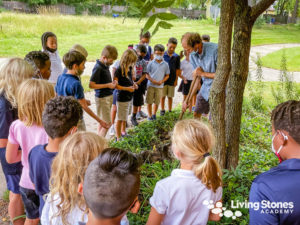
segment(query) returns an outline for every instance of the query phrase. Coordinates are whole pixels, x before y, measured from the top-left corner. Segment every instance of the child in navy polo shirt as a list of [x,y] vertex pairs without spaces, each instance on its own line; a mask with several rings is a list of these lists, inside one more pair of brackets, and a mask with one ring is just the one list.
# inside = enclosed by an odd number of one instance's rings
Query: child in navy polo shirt
[[30,178],[34,185],[36,194],[39,196],[40,200],[39,214],[41,215],[44,204],[44,200],[43,196],[49,192],[49,181],[51,173],[51,167],[52,161],[56,155],[58,151],[60,143],[70,134],[76,131],[77,127],[77,123],[82,116],[82,109],[80,105],[77,100],[70,96],[68,97],[59,96],[52,99],[48,101],[45,107],[43,114],[42,120],[44,128],[48,136],[48,144],[40,145],[35,146],[30,152],[29,157],[29,172]]
[[164,61],[168,63],[170,71],[169,79],[164,83],[163,92],[163,96],[161,99],[161,111],[160,113],[162,117],[165,113],[165,99],[167,96],[168,100],[168,108],[170,113],[172,111],[172,107],[173,99],[175,92],[175,88],[177,85],[178,76],[180,75],[180,56],[175,53],[175,49],[176,49],[178,43],[176,38],[171,37],[168,41],[167,48],[167,50],[164,54]]
[[[63,61],[68,70],[58,78],[55,90],[58,96],[72,96],[76,98],[79,102],[85,112],[87,113],[98,122],[99,122],[102,127],[108,128],[110,126],[99,118],[89,107],[89,101],[85,100],[84,91],[80,81],[79,77],[83,72],[85,68],[85,63],[86,59],[84,55],[77,51],[72,50],[67,53],[63,56]],[[78,125],[78,130],[85,131],[85,124],[83,118],[80,118]]]
[[299,194],[300,178],[300,101],[290,100],[276,106],[271,115],[272,133],[272,149],[274,156],[278,158],[280,164],[277,166],[257,176],[252,183],[251,189],[249,195],[249,210],[250,218],[249,225],[266,224],[291,224],[295,225],[300,224],[300,196]]
[[[91,75],[89,87],[95,90],[95,99],[97,111],[97,115],[104,121],[109,124],[111,124],[111,114],[110,116],[113,100],[113,91],[116,87],[116,81],[112,81],[111,74],[109,68],[117,58],[118,54],[117,50],[114,46],[108,45],[103,48],[101,55],[101,59],[97,60],[92,72],[92,77]],[[98,135],[105,137],[108,129],[103,127],[99,124],[98,131]]]

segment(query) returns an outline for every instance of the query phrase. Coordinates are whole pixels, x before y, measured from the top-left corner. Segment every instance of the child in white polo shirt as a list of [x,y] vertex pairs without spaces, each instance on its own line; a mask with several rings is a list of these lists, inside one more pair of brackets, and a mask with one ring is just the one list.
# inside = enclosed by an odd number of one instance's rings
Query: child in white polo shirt
[[215,159],[209,153],[213,144],[213,137],[211,132],[205,124],[197,120],[184,120],[177,123],[174,129],[172,139],[172,150],[176,158],[180,160],[180,169],[173,170],[171,176],[159,181],[156,185],[153,195],[150,199],[150,203],[152,207],[148,220],[147,225],[158,225],[162,224],[167,225],[172,225],[176,224],[185,225],[195,224],[200,225],[206,225],[208,220],[215,221],[220,220],[220,216],[213,213],[207,206],[207,202],[213,203],[216,208],[217,203],[222,201],[222,173],[220,167]]

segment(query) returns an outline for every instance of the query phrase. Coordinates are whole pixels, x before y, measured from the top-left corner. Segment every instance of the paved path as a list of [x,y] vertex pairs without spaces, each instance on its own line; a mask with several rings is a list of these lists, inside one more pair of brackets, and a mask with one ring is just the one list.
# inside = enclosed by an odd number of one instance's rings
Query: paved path
[[[275,44],[273,45],[255,46],[251,48],[250,57],[250,62],[249,67],[253,77],[254,77],[256,68],[253,58],[255,59],[258,52],[262,56],[266,55],[272,52],[285,48],[298,47],[300,44]],[[279,76],[279,71],[277,70],[266,68],[262,68],[263,70],[264,81],[277,81]],[[87,130],[93,132],[97,132],[97,122],[85,113],[84,112],[84,117],[86,124]],[[0,198],[2,198],[3,193],[6,189],[5,181],[3,176],[2,169],[0,169]],[[94,97],[94,92],[86,93],[86,98],[91,100],[91,109],[96,113],[96,107]],[[91,73],[95,63],[93,62],[86,62],[86,68],[83,74],[86,75],[91,75]],[[176,89],[176,93],[173,101],[173,105],[175,106],[182,102],[182,95],[177,93],[177,89],[179,84]],[[300,83],[300,72],[294,72],[294,80]],[[0,66],[5,59],[0,59]],[[146,112],[146,108],[144,106],[142,111]]]

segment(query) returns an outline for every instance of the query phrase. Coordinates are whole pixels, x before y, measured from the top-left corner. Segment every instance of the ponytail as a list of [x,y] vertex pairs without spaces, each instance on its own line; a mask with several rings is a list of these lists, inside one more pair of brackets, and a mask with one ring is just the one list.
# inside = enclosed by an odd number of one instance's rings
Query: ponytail
[[176,146],[176,150],[180,152],[184,160],[192,164],[192,168],[196,177],[198,177],[207,188],[212,189],[215,193],[217,189],[222,185],[222,171],[218,163],[209,153],[211,150],[214,143],[214,137],[211,132],[207,125],[197,120],[191,119],[187,120],[183,120],[178,122],[175,126],[172,137],[172,143]]
[[212,189],[215,193],[217,189],[217,188],[221,186],[222,184],[222,172],[220,167],[218,163],[212,156],[209,155],[205,157],[203,162],[199,162],[198,164],[194,164],[193,170],[195,174],[202,182],[208,189]]

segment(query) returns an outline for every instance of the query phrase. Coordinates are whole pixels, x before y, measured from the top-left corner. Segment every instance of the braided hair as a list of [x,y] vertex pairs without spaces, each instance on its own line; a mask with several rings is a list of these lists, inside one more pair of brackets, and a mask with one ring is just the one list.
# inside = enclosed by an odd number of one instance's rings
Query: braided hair
[[287,131],[292,138],[300,145],[300,101],[293,100],[289,100],[276,106],[276,108],[272,111],[271,120],[275,130],[283,130]]
[[24,60],[31,64],[35,71],[35,75],[37,75],[41,69],[45,67],[47,61],[50,60],[49,55],[47,53],[40,51],[31,51],[25,56]]

